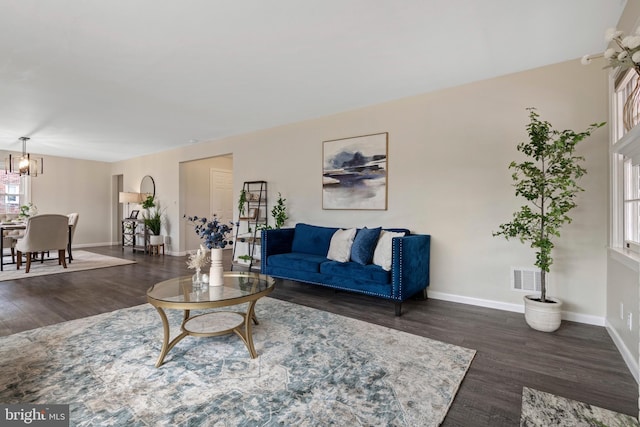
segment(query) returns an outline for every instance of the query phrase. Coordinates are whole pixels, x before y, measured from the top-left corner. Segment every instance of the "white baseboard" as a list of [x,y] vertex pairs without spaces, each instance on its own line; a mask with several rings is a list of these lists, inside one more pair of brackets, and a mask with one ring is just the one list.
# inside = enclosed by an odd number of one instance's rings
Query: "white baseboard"
[[[448,301],[495,309],[520,313],[524,313],[524,303],[520,304],[508,303],[498,301],[468,297],[452,294],[444,293],[436,291],[428,291],[429,298],[431,298]],[[563,320],[573,321],[581,323],[599,326],[605,326],[605,318],[597,316],[583,314],[565,311],[563,311],[562,316]]]
[[105,246],[109,246],[120,245],[120,243],[118,242],[101,242],[103,243],[97,242],[99,243],[93,243],[77,244],[73,243],[72,248],[72,249],[81,248],[94,247]]
[[636,381],[640,383],[640,375],[638,361],[634,359],[631,351],[627,348],[622,339],[617,332],[613,326],[606,320],[606,328],[615,345],[622,356],[626,364],[634,377]]

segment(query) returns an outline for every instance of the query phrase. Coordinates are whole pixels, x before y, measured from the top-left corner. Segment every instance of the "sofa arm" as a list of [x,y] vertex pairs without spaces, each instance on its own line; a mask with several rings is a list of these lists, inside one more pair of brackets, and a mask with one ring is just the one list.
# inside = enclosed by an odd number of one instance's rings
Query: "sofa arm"
[[261,235],[261,261],[262,269],[267,263],[268,257],[272,255],[291,252],[295,228],[283,228],[281,229],[276,229],[262,230]]
[[393,298],[402,301],[407,299],[426,288],[429,284],[430,242],[430,235],[415,234],[403,237],[397,237],[392,239],[392,263],[391,270],[392,274]]

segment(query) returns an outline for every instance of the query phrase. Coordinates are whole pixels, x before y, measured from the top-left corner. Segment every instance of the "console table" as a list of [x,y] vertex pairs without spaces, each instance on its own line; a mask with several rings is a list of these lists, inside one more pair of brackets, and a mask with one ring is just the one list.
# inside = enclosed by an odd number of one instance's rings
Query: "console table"
[[144,219],[127,218],[122,220],[121,237],[122,235],[122,248],[129,247],[134,251],[142,251],[146,253],[149,251],[149,233],[147,228],[144,224]]

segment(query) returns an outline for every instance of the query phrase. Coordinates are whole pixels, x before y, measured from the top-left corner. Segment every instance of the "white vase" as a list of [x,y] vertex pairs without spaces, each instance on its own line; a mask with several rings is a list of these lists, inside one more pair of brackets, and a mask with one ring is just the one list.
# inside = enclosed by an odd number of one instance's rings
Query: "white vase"
[[224,285],[223,268],[222,257],[223,253],[221,248],[211,248],[211,264],[209,276],[209,286],[220,286]]
[[525,320],[530,327],[536,330],[544,332],[552,332],[558,329],[561,325],[562,303],[559,299],[550,297],[545,298],[550,302],[542,302],[534,300],[540,297],[536,295],[528,295],[524,297],[525,305]]

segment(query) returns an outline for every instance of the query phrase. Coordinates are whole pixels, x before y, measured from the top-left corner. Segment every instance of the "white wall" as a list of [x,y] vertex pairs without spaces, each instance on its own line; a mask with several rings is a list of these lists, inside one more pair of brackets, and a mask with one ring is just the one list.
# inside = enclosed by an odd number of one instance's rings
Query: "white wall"
[[[111,175],[123,175],[123,191],[139,192],[141,179],[146,175],[151,176],[154,180],[156,188],[156,198],[162,209],[166,209],[165,213],[168,220],[163,224],[163,234],[168,235],[165,248],[169,254],[174,250],[179,234],[178,228],[180,222],[178,218],[180,192],[179,187],[179,160],[169,152],[165,152],[111,164]],[[138,206],[132,206],[131,209],[142,209]],[[111,226],[119,227],[113,220]]]
[[[31,199],[38,209],[38,213],[52,213],[67,214],[73,212],[79,212],[79,219],[74,237],[74,247],[101,244],[110,244],[112,240],[110,232],[111,216],[111,193],[110,172],[112,167],[111,163],[73,159],[51,156],[44,156],[44,173],[35,178],[31,177]],[[9,152],[0,152],[3,157]]]
[[[611,251],[608,261],[607,272],[608,277],[607,310],[606,322],[610,334],[624,358],[631,371],[638,381],[638,363],[640,339],[638,328],[638,301],[640,301],[639,285],[640,279],[639,262],[630,260],[624,255],[615,251]],[[630,331],[627,324],[627,317],[630,313],[633,317],[633,327]]]
[[[156,155],[115,164],[112,173],[121,173],[137,182],[146,173],[156,178],[159,191],[170,204],[169,212],[175,225],[185,212],[172,206],[182,195],[177,181],[179,162],[233,153],[234,193],[238,194],[244,180],[267,180],[271,199],[279,192],[286,198],[290,216],[289,224],[305,222],[321,225],[407,227],[417,233],[432,234],[431,287],[432,295],[494,301],[507,307],[521,307],[522,294],[510,290],[509,273],[511,266],[532,266],[534,259],[533,251],[516,241],[511,242],[491,236],[501,222],[507,221],[520,203],[514,196],[507,164],[517,157],[516,144],[526,138],[527,107],[537,107],[542,117],[560,130],[568,128],[581,132],[590,123],[607,120],[607,75],[598,66],[584,67],[577,60],[321,118],[211,142],[196,144]],[[578,153],[586,157],[587,176],[580,183],[586,190],[578,199],[579,206],[572,214],[574,221],[563,230],[563,240],[557,243],[550,292],[564,300],[569,317],[603,324],[606,311],[607,177],[607,131],[605,127],[583,143]],[[389,207],[387,211],[342,211],[322,210],[321,195],[322,141],[378,132],[389,132]],[[172,241],[180,241],[181,225],[171,231]],[[173,252],[183,252],[185,247],[182,241]]]

